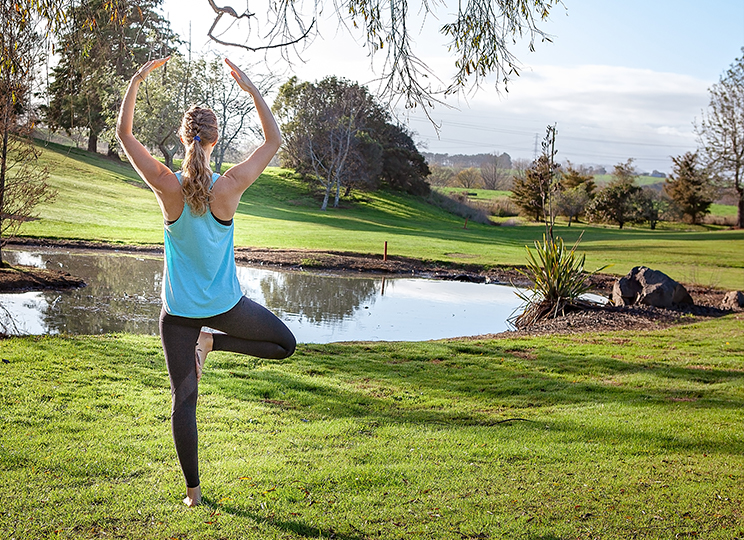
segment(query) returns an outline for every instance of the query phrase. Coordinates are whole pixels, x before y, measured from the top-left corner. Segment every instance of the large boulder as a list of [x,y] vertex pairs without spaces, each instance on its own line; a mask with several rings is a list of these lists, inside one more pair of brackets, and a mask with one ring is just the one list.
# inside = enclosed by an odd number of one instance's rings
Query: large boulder
[[722,303],[722,309],[738,311],[744,309],[744,293],[740,291],[729,291],[724,297]]
[[637,304],[666,308],[676,305],[692,305],[693,301],[687,290],[680,284],[661,272],[640,266],[632,269],[628,275],[616,281],[613,287],[612,300],[615,305],[622,306]]

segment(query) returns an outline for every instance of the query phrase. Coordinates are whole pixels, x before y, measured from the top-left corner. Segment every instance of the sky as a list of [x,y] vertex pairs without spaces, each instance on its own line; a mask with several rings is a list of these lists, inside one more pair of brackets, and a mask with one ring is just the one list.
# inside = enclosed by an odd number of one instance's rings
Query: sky
[[[694,126],[709,103],[708,89],[739,56],[744,46],[744,0],[564,0],[564,5],[553,8],[549,19],[539,26],[553,41],[536,43],[534,53],[521,41],[513,49],[522,66],[521,75],[510,82],[507,93],[491,79],[474,91],[446,100],[447,106],[436,106],[429,114],[439,126],[438,131],[421,111],[399,112],[398,118],[411,129],[420,151],[451,154],[508,153],[512,158],[533,159],[548,125],[557,125],[558,161],[611,167],[632,157],[639,172],[671,171],[671,157],[697,149]],[[334,74],[366,85],[375,93],[375,68],[357,37],[350,36],[328,15],[317,20],[321,35],[289,66],[279,58],[271,58],[270,69],[283,80],[294,74],[301,80],[315,81]],[[241,50],[209,43],[206,36],[214,15],[206,0],[164,0],[163,11],[175,31],[187,40],[191,31],[193,51],[209,50],[249,66],[262,58],[245,55]],[[442,39],[436,35],[436,21],[432,18],[416,38],[416,52],[443,81],[448,81],[455,68]],[[221,0],[217,5],[232,5],[237,11],[243,8],[245,0]],[[240,28],[228,29],[224,37],[241,41]]]

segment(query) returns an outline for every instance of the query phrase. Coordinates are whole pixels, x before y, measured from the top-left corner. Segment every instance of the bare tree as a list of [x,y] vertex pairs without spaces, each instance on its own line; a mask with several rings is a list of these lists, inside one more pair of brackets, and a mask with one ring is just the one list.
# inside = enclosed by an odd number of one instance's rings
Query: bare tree
[[[253,112],[255,108],[253,100],[249,94],[241,90],[225,68],[224,62],[220,59],[215,58],[208,62],[204,71],[203,92],[203,99],[207,106],[213,110],[217,117],[220,130],[219,137],[212,154],[215,164],[214,171],[220,172],[227,151],[234,146],[236,142],[249,133],[261,136],[260,126],[256,122]],[[264,96],[274,88],[276,81],[273,77],[252,74],[251,78]]]
[[[546,21],[552,8],[561,4],[560,0],[474,0],[459,3],[453,13],[445,3],[423,2],[419,11],[410,12],[408,0],[334,0],[332,7],[339,23],[350,30],[359,28],[364,32],[365,46],[370,54],[386,54],[380,77],[383,99],[401,99],[407,108],[420,106],[426,111],[445,93],[455,93],[480,84],[490,75],[495,74],[504,86],[519,73],[520,65],[508,46],[522,38],[528,38],[530,50],[534,50],[535,40],[550,41],[549,37],[537,26],[542,21]],[[304,3],[291,0],[280,0],[271,3],[265,13],[247,10],[242,13],[230,6],[220,7],[212,0],[207,0],[216,15],[208,35],[219,43],[243,48],[250,51],[265,51],[279,48],[287,58],[290,49],[306,42],[318,33],[316,15],[324,10],[323,0],[312,0]],[[432,81],[439,85],[437,77],[414,51],[411,29],[421,25],[420,19],[443,20],[438,30],[448,41],[448,49],[453,57],[456,73],[446,86],[432,86]],[[232,21],[245,20],[248,24],[248,39],[243,42],[231,42],[216,32],[227,27],[222,18]]]
[[493,158],[482,164],[480,170],[482,182],[485,189],[494,190],[502,190],[507,191],[511,189],[512,183],[512,175],[511,171],[501,165],[504,161],[501,156],[494,154]]
[[135,112],[135,128],[138,138],[148,147],[158,149],[164,157],[165,165],[173,170],[173,158],[182,147],[177,133],[184,107],[200,99],[201,87],[191,72],[203,73],[205,69],[205,62],[201,60],[194,63],[175,53],[170,61],[158,73],[146,79],[137,97],[138,103]]
[[724,186],[733,187],[738,196],[737,228],[744,228],[744,55],[735,61],[718,82],[709,89],[710,100],[707,112],[704,112],[700,123],[695,126],[701,148],[701,154],[713,173]]
[[558,215],[562,215],[568,218],[568,226],[570,227],[574,218],[578,223],[578,217],[583,214],[587,205],[591,200],[586,190],[581,186],[566,189],[559,192],[556,197],[555,206],[555,210]]
[[0,72],[0,265],[2,261],[2,246],[8,238],[16,234],[21,224],[31,218],[33,209],[38,205],[51,199],[54,195],[47,184],[48,170],[38,164],[39,151],[31,137],[35,118],[31,109],[30,98],[33,73],[33,61],[39,53],[40,39],[31,22],[12,0],[0,0],[0,9],[5,22],[0,29],[3,54],[2,64],[3,68]]

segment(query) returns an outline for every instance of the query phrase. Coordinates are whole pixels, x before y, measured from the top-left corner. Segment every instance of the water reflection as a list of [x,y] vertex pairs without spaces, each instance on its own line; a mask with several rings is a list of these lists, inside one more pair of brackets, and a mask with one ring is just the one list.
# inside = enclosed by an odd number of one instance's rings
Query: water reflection
[[338,322],[352,317],[362,304],[369,303],[374,304],[375,297],[380,291],[378,284],[381,279],[361,278],[343,280],[324,275],[301,273],[274,273],[260,279],[260,289],[266,306],[279,315],[293,316],[313,323]]
[[[499,332],[507,329],[506,320],[520,304],[512,288],[502,286],[403,278],[381,278],[336,276],[299,272],[280,272],[261,268],[239,267],[238,272],[243,293],[268,307],[284,320],[301,342],[326,342],[350,340],[422,340]],[[14,334],[95,334],[113,332],[157,334],[163,258],[128,254],[53,250],[45,251],[4,250],[10,263],[62,269],[85,280],[89,286],[74,291],[0,294],[0,303],[11,315],[18,329],[8,328]]]

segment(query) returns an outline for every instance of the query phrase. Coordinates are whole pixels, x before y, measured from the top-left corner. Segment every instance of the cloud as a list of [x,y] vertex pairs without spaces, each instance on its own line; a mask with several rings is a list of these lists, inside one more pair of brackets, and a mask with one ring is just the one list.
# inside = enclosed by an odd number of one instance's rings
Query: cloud
[[533,157],[536,133],[541,138],[547,125],[557,123],[559,156],[577,163],[599,163],[610,165],[634,156],[640,168],[670,170],[670,157],[695,147],[693,121],[707,105],[709,82],[686,75],[623,67],[596,65],[582,65],[573,67],[535,66],[510,83],[508,93],[499,93],[493,88],[481,88],[457,111],[437,109],[432,116],[442,121],[441,138],[418,117],[411,125],[432,151],[454,153],[477,153],[497,150],[515,152],[514,157]]

